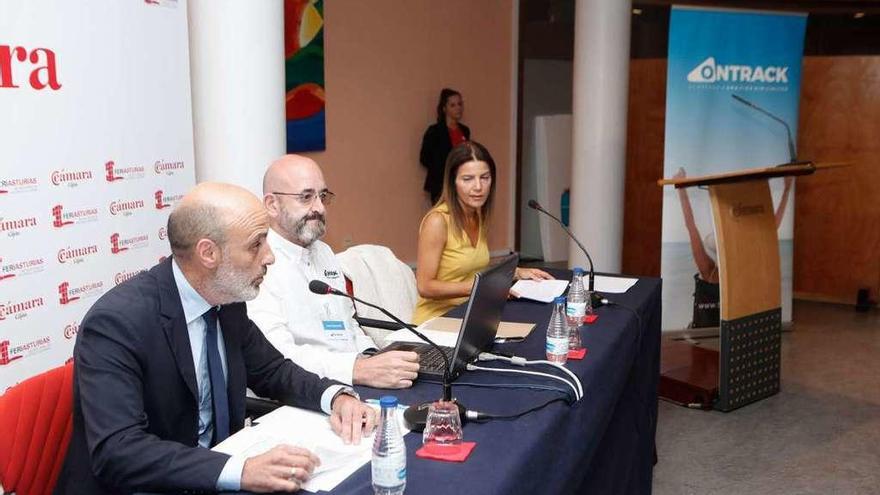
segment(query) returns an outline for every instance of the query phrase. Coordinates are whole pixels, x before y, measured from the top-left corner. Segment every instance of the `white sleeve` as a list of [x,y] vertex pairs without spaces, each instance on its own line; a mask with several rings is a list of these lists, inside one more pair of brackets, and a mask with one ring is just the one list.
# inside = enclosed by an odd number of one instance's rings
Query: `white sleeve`
[[288,327],[288,319],[281,299],[266,283],[261,288],[258,297],[247,303],[248,315],[257,325],[273,346],[285,356],[300,366],[320,376],[336,380],[348,384],[352,384],[354,363],[359,353],[353,352],[336,352],[317,346],[296,343],[293,330]]
[[370,348],[377,349],[381,347],[375,343],[371,337],[366,334],[354,317],[355,310],[351,301],[346,298],[346,311],[349,315],[348,320],[352,333],[355,339],[355,344],[357,349],[361,353]]

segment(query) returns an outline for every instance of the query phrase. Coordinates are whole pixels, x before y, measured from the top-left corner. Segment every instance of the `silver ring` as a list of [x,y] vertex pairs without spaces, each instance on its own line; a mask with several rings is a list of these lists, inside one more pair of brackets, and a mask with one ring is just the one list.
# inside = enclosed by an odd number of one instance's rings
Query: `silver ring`
[[295,466],[291,468],[290,473],[289,480],[291,481],[298,482],[298,481],[297,477],[296,479],[297,467]]

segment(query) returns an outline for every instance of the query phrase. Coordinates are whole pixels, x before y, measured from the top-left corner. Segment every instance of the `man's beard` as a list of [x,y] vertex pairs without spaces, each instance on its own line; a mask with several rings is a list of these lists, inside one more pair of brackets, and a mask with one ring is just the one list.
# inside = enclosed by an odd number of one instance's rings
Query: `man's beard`
[[[294,219],[287,211],[283,211],[279,222],[280,226],[288,235],[292,237],[293,242],[303,247],[308,247],[316,240],[322,237],[326,231],[326,225],[325,216],[317,212],[313,212],[298,219]],[[312,220],[318,220],[314,222],[309,222]]]
[[[224,301],[220,304],[249,301],[257,297],[259,291],[259,287],[253,284],[253,280],[248,275],[246,271],[236,269],[232,264],[230,255],[225,247],[223,250],[223,258],[217,269],[214,280],[215,289],[220,297]],[[265,276],[265,267],[263,273]]]

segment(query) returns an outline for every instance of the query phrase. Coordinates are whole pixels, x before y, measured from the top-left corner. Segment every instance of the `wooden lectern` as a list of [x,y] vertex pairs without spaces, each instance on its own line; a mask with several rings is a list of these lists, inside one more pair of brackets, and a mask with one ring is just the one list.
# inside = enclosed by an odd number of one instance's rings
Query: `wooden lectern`
[[[817,169],[810,161],[770,167],[755,168],[714,175],[659,180],[658,185],[672,185],[676,188],[707,186],[710,194],[718,255],[720,294],[720,352],[696,347],[677,357],[669,356],[676,364],[661,371],[660,395],[664,397],[664,390],[678,393],[679,397],[670,397],[677,402],[691,402],[679,395],[695,390],[706,390],[707,383],[717,383],[719,397],[713,406],[718,410],[729,411],[778,393],[780,384],[781,304],[780,267],[777,232],[768,178],[811,174]],[[706,366],[705,357],[717,359],[718,367]]]

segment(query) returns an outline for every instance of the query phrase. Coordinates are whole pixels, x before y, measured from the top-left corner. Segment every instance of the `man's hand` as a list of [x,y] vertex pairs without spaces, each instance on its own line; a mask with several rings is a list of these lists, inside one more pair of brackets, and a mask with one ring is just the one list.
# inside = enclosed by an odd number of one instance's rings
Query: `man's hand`
[[353,383],[378,388],[397,389],[411,387],[418,374],[419,366],[419,357],[417,353],[408,351],[390,351],[381,353],[368,358],[357,359],[354,364],[353,377]]
[[299,490],[304,482],[308,480],[314,470],[320,463],[318,457],[305,449],[288,445],[279,445],[263,454],[247,459],[242,470],[241,483],[241,490],[259,493],[265,493],[282,491],[291,492]]
[[376,413],[373,408],[349,395],[339,394],[333,402],[330,422],[333,431],[340,436],[345,444],[359,444],[362,436],[370,434],[376,425]]

